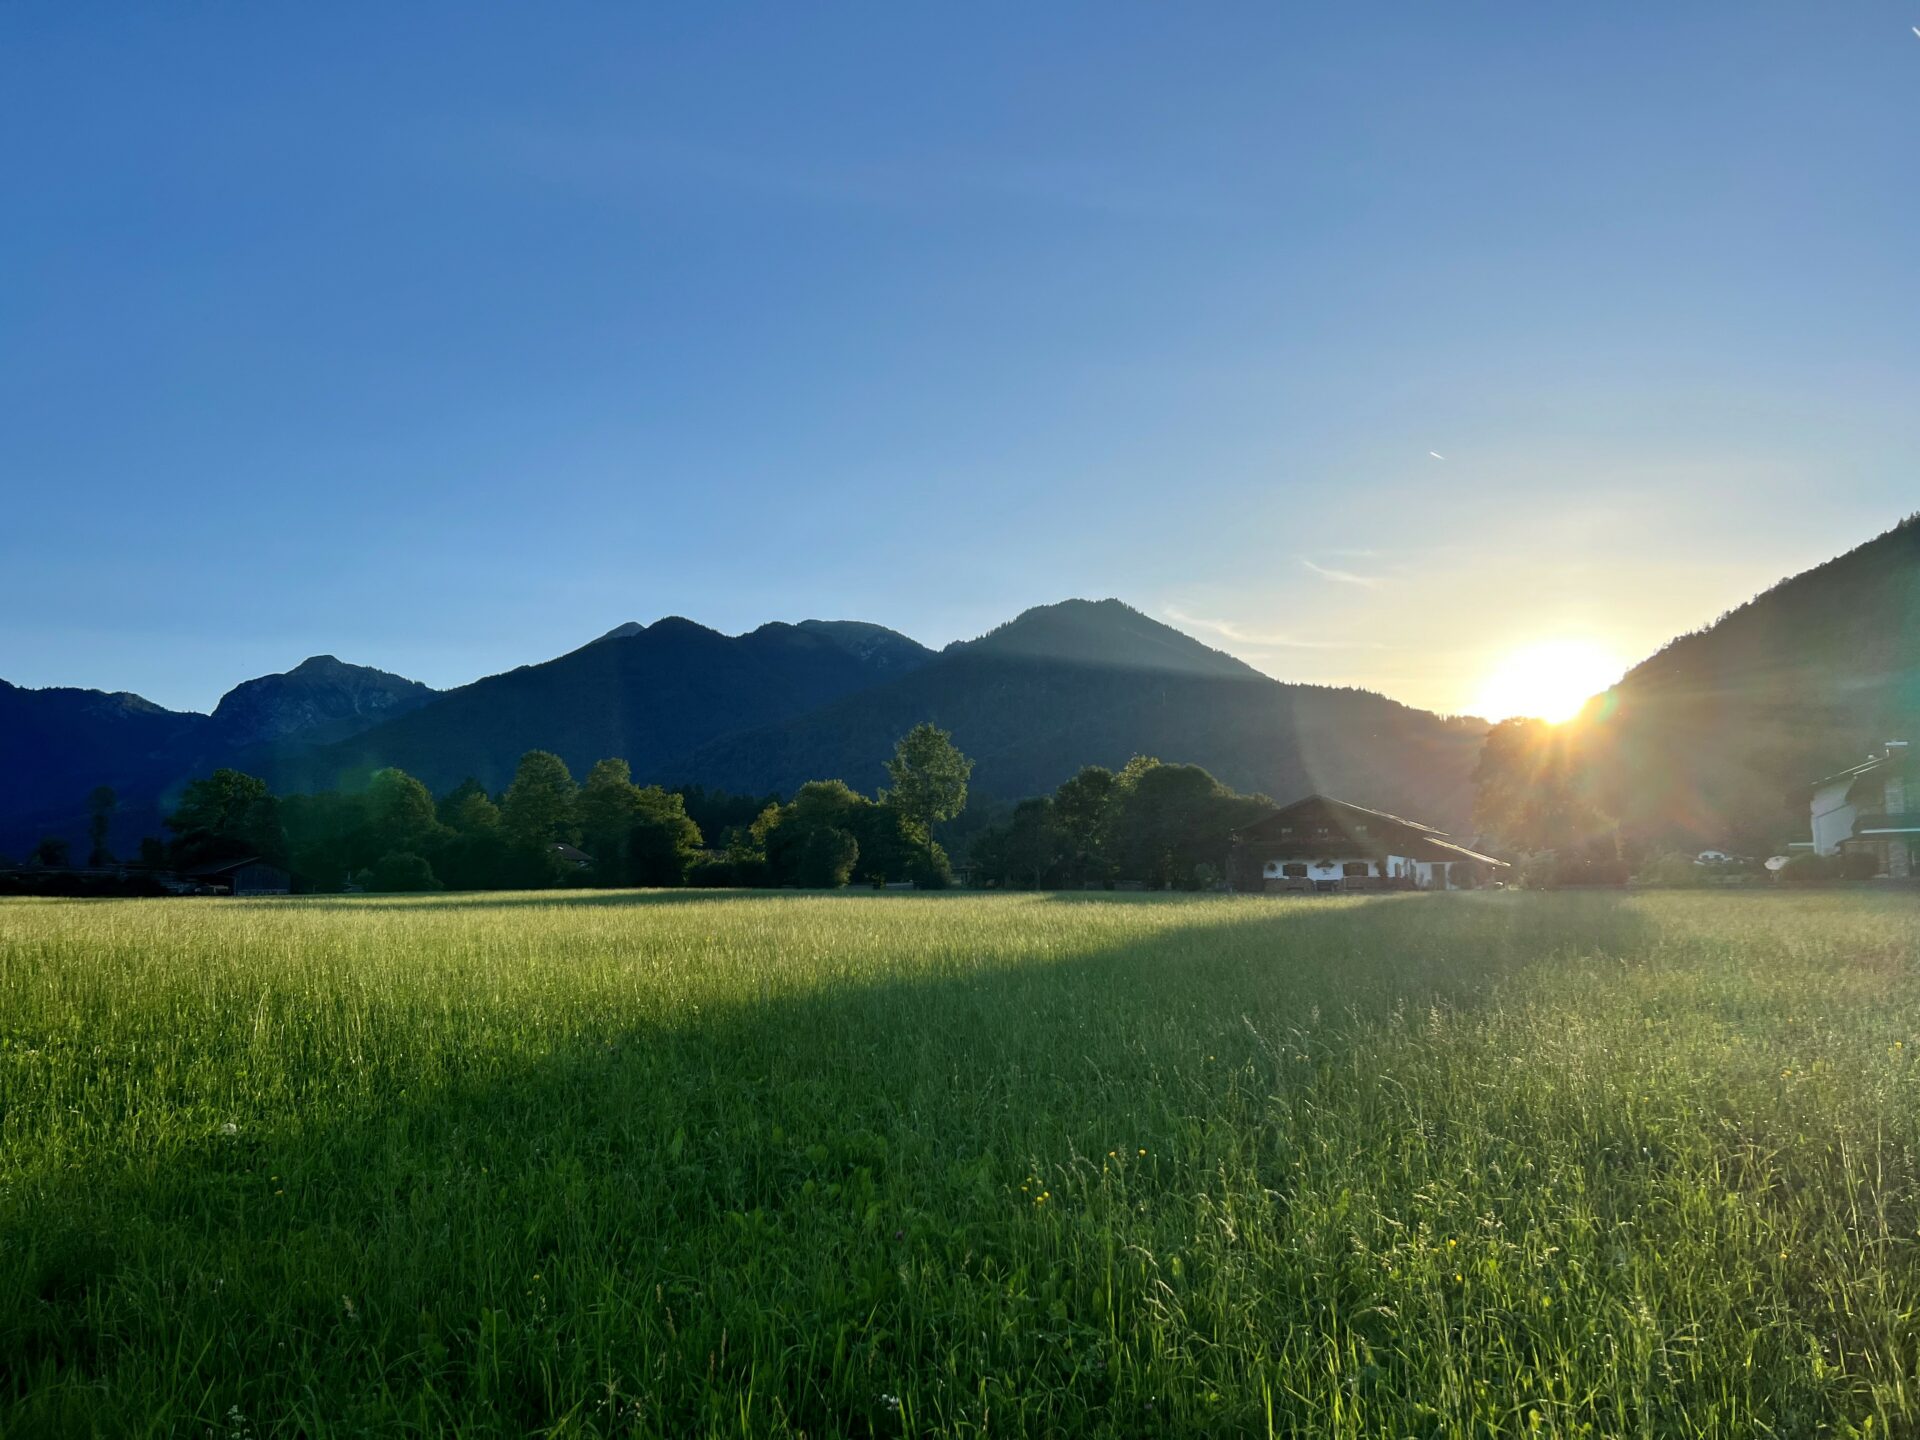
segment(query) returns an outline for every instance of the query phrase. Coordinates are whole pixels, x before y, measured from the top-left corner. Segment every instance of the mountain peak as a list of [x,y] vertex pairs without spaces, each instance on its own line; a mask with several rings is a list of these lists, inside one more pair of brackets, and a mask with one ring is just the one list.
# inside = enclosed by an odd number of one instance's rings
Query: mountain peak
[[309,657],[289,671],[242,682],[224,695],[212,714],[225,743],[242,746],[296,737],[305,740],[339,738],[376,721],[419,707],[437,693],[421,683],[374,668],[346,663],[329,653]]
[[1243,662],[1150,617],[1115,598],[1096,599],[1074,598],[1031,608],[974,641],[957,643],[948,650],[1061,662],[1231,678],[1257,678],[1259,673]]
[[819,637],[874,666],[879,673],[887,675],[903,674],[932,658],[933,652],[909,636],[881,625],[861,621],[806,619],[793,628]]

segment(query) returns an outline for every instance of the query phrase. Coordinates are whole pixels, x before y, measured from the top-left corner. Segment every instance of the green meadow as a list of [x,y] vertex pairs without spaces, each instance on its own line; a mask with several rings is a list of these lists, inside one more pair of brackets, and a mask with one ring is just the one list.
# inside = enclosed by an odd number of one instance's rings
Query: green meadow
[[0,901],[0,1433],[9,1436],[710,1435],[1893,1436],[1920,1433],[1920,906],[1897,894],[1479,894],[1281,900],[1155,896],[722,894],[681,891],[227,901]]

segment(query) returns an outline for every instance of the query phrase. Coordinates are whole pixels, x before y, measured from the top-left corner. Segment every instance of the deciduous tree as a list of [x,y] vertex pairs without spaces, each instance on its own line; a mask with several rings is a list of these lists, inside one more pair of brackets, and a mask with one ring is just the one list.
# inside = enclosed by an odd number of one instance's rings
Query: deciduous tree
[[522,757],[502,808],[502,823],[513,838],[533,844],[573,841],[577,835],[575,809],[577,787],[565,763],[557,755],[537,750],[528,752]]
[[222,768],[186,786],[177,809],[164,822],[175,834],[175,861],[188,866],[256,855],[278,865],[285,862],[287,848],[277,803],[263,780],[231,768]]
[[933,827],[941,821],[952,818],[964,810],[973,762],[955,747],[948,732],[924,721],[900,739],[887,768],[892,787],[881,799],[904,818],[914,836],[924,844],[930,869],[934,858]]

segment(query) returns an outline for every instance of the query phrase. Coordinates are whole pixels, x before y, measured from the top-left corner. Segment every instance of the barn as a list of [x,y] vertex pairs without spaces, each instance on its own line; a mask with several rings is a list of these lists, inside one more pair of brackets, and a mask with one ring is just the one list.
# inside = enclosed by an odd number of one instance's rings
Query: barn
[[1236,890],[1274,893],[1468,889],[1489,883],[1508,863],[1465,847],[1435,828],[1399,816],[1316,794],[1291,803],[1233,834],[1232,871]]
[[257,857],[243,857],[198,867],[187,873],[190,879],[232,896],[255,895],[285,895],[291,892],[291,877],[288,872]]

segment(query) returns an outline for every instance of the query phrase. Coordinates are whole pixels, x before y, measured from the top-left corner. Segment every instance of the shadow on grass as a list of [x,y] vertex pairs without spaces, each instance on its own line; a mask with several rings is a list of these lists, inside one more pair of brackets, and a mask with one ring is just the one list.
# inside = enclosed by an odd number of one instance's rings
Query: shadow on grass
[[[0,1199],[0,1429],[129,1433],[250,1425],[260,1436],[374,1429],[521,1435],[614,1408],[566,1433],[898,1433],[882,1400],[914,1383],[958,1406],[985,1387],[1056,1387],[1046,1429],[1145,1428],[1154,1415],[1119,1374],[1083,1368],[1100,1335],[1090,1308],[1114,1271],[1097,1235],[1035,1230],[1033,1188],[1086,1184],[1104,1153],[1134,1155],[1133,1239],[1178,1248],[1195,1217],[1192,1191],[1225,1165],[1263,1169],[1273,1192],[1288,1183],[1267,1128],[1275,1099],[1337,1072],[1352,1038],[1395,1011],[1471,1007],[1560,938],[1629,956],[1650,943],[1646,918],[1613,896],[1550,912],[1517,897],[1393,896],[1194,905],[1194,918],[1054,960],[970,962],[899,978],[824,981],[814,990],[636,1025],[617,1016],[542,1048],[501,1032],[489,1051],[391,1067],[345,1106],[326,1101],[347,1056],[314,1056],[312,1073],[289,1073],[271,1113],[234,1136],[194,1134],[131,1156],[96,1153],[25,1178]],[[445,909],[735,903],[792,898],[764,892],[629,892],[435,900]],[[1135,1355],[1152,1385],[1192,1387],[1182,1404],[1223,1383],[1177,1333],[1183,1359]],[[1078,892],[1032,897],[1035,905],[1183,905],[1178,896]],[[243,1045],[215,1065],[263,1064]],[[976,896],[885,896],[947,906]],[[345,899],[305,903],[344,910],[387,903]]]

